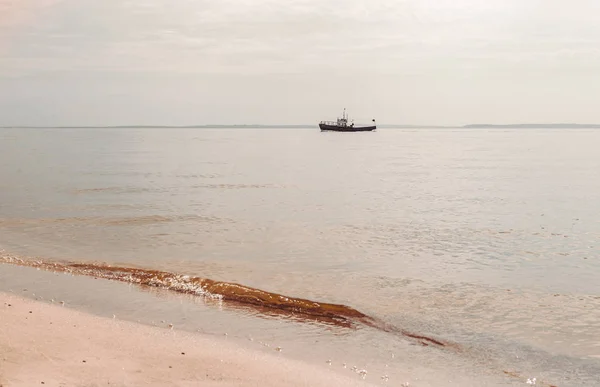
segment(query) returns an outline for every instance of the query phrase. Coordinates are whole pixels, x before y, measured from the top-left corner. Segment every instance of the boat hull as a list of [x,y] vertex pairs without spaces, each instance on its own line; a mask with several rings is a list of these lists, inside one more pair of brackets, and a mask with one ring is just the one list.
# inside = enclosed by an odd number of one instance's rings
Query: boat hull
[[376,126],[355,127],[351,126],[341,126],[324,124],[320,123],[319,127],[321,131],[326,131],[349,132],[357,132],[374,131],[376,128]]

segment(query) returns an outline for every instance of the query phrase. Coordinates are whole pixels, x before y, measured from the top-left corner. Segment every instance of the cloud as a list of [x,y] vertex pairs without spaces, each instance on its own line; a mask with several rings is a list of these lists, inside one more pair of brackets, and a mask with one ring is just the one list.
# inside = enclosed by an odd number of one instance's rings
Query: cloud
[[561,12],[537,2],[462,0],[377,1],[307,0],[282,1],[267,0],[177,1],[158,0],[111,2],[81,0],[63,4],[42,15],[49,21],[31,27],[26,37],[21,39],[11,58],[12,66],[27,71],[35,71],[36,65],[28,62],[35,59],[39,70],[134,71],[222,73],[245,71],[249,73],[286,72],[290,73],[332,68],[332,62],[343,71],[354,71],[374,63],[379,71],[393,71],[397,68],[420,67],[426,62],[435,67],[435,61],[448,60],[448,65],[463,60],[497,60],[510,65],[516,55],[523,59],[534,56],[563,55],[556,48],[569,44],[571,55],[595,55],[599,29],[591,22],[586,30],[575,31],[581,12],[572,12],[571,20],[556,27],[572,34],[567,43],[564,36],[557,36],[548,20],[554,20]]

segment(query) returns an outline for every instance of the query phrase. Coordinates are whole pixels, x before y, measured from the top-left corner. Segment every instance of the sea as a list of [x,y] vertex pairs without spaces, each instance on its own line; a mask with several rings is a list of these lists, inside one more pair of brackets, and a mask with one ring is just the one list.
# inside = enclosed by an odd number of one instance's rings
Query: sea
[[301,129],[271,128],[4,128],[0,134],[0,290],[86,312],[178,330],[199,332],[261,351],[293,358],[378,385],[443,386],[600,386],[600,129],[383,129],[364,133],[320,132],[317,127]]

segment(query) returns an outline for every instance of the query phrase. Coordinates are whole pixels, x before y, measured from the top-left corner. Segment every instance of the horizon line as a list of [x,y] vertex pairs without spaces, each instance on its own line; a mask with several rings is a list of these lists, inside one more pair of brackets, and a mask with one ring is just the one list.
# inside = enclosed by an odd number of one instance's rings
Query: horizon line
[[[0,126],[0,129],[106,129],[165,128],[180,128],[184,129],[191,128],[258,128],[308,128],[319,127],[315,124],[212,124],[190,125],[138,125],[81,125],[49,126],[27,125],[14,125]],[[600,124],[557,123],[524,123],[502,124],[476,123],[477,124],[455,125],[426,125],[404,124],[382,124],[377,126],[383,128],[420,128],[424,129],[433,128],[508,128],[512,127],[517,128],[573,128],[575,127],[600,128]]]

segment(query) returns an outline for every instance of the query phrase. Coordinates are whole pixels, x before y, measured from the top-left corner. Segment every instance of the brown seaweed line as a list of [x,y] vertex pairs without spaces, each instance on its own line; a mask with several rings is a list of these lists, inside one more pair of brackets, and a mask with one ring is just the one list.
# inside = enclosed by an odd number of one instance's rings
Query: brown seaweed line
[[307,316],[320,322],[328,323],[343,327],[351,327],[357,323],[390,333],[399,335],[414,339],[425,345],[434,344],[440,347],[447,347],[449,343],[401,329],[369,316],[351,307],[342,304],[322,303],[300,298],[290,297],[257,289],[234,283],[217,281],[199,277],[192,277],[156,270],[112,266],[103,264],[66,262],[62,263],[37,260],[26,260],[10,256],[0,256],[0,261],[21,266],[33,267],[51,271],[88,276],[165,289],[181,293],[199,295],[214,299],[222,300],[243,306],[251,306],[253,310],[266,315],[279,314],[291,315],[296,318],[302,316]]

